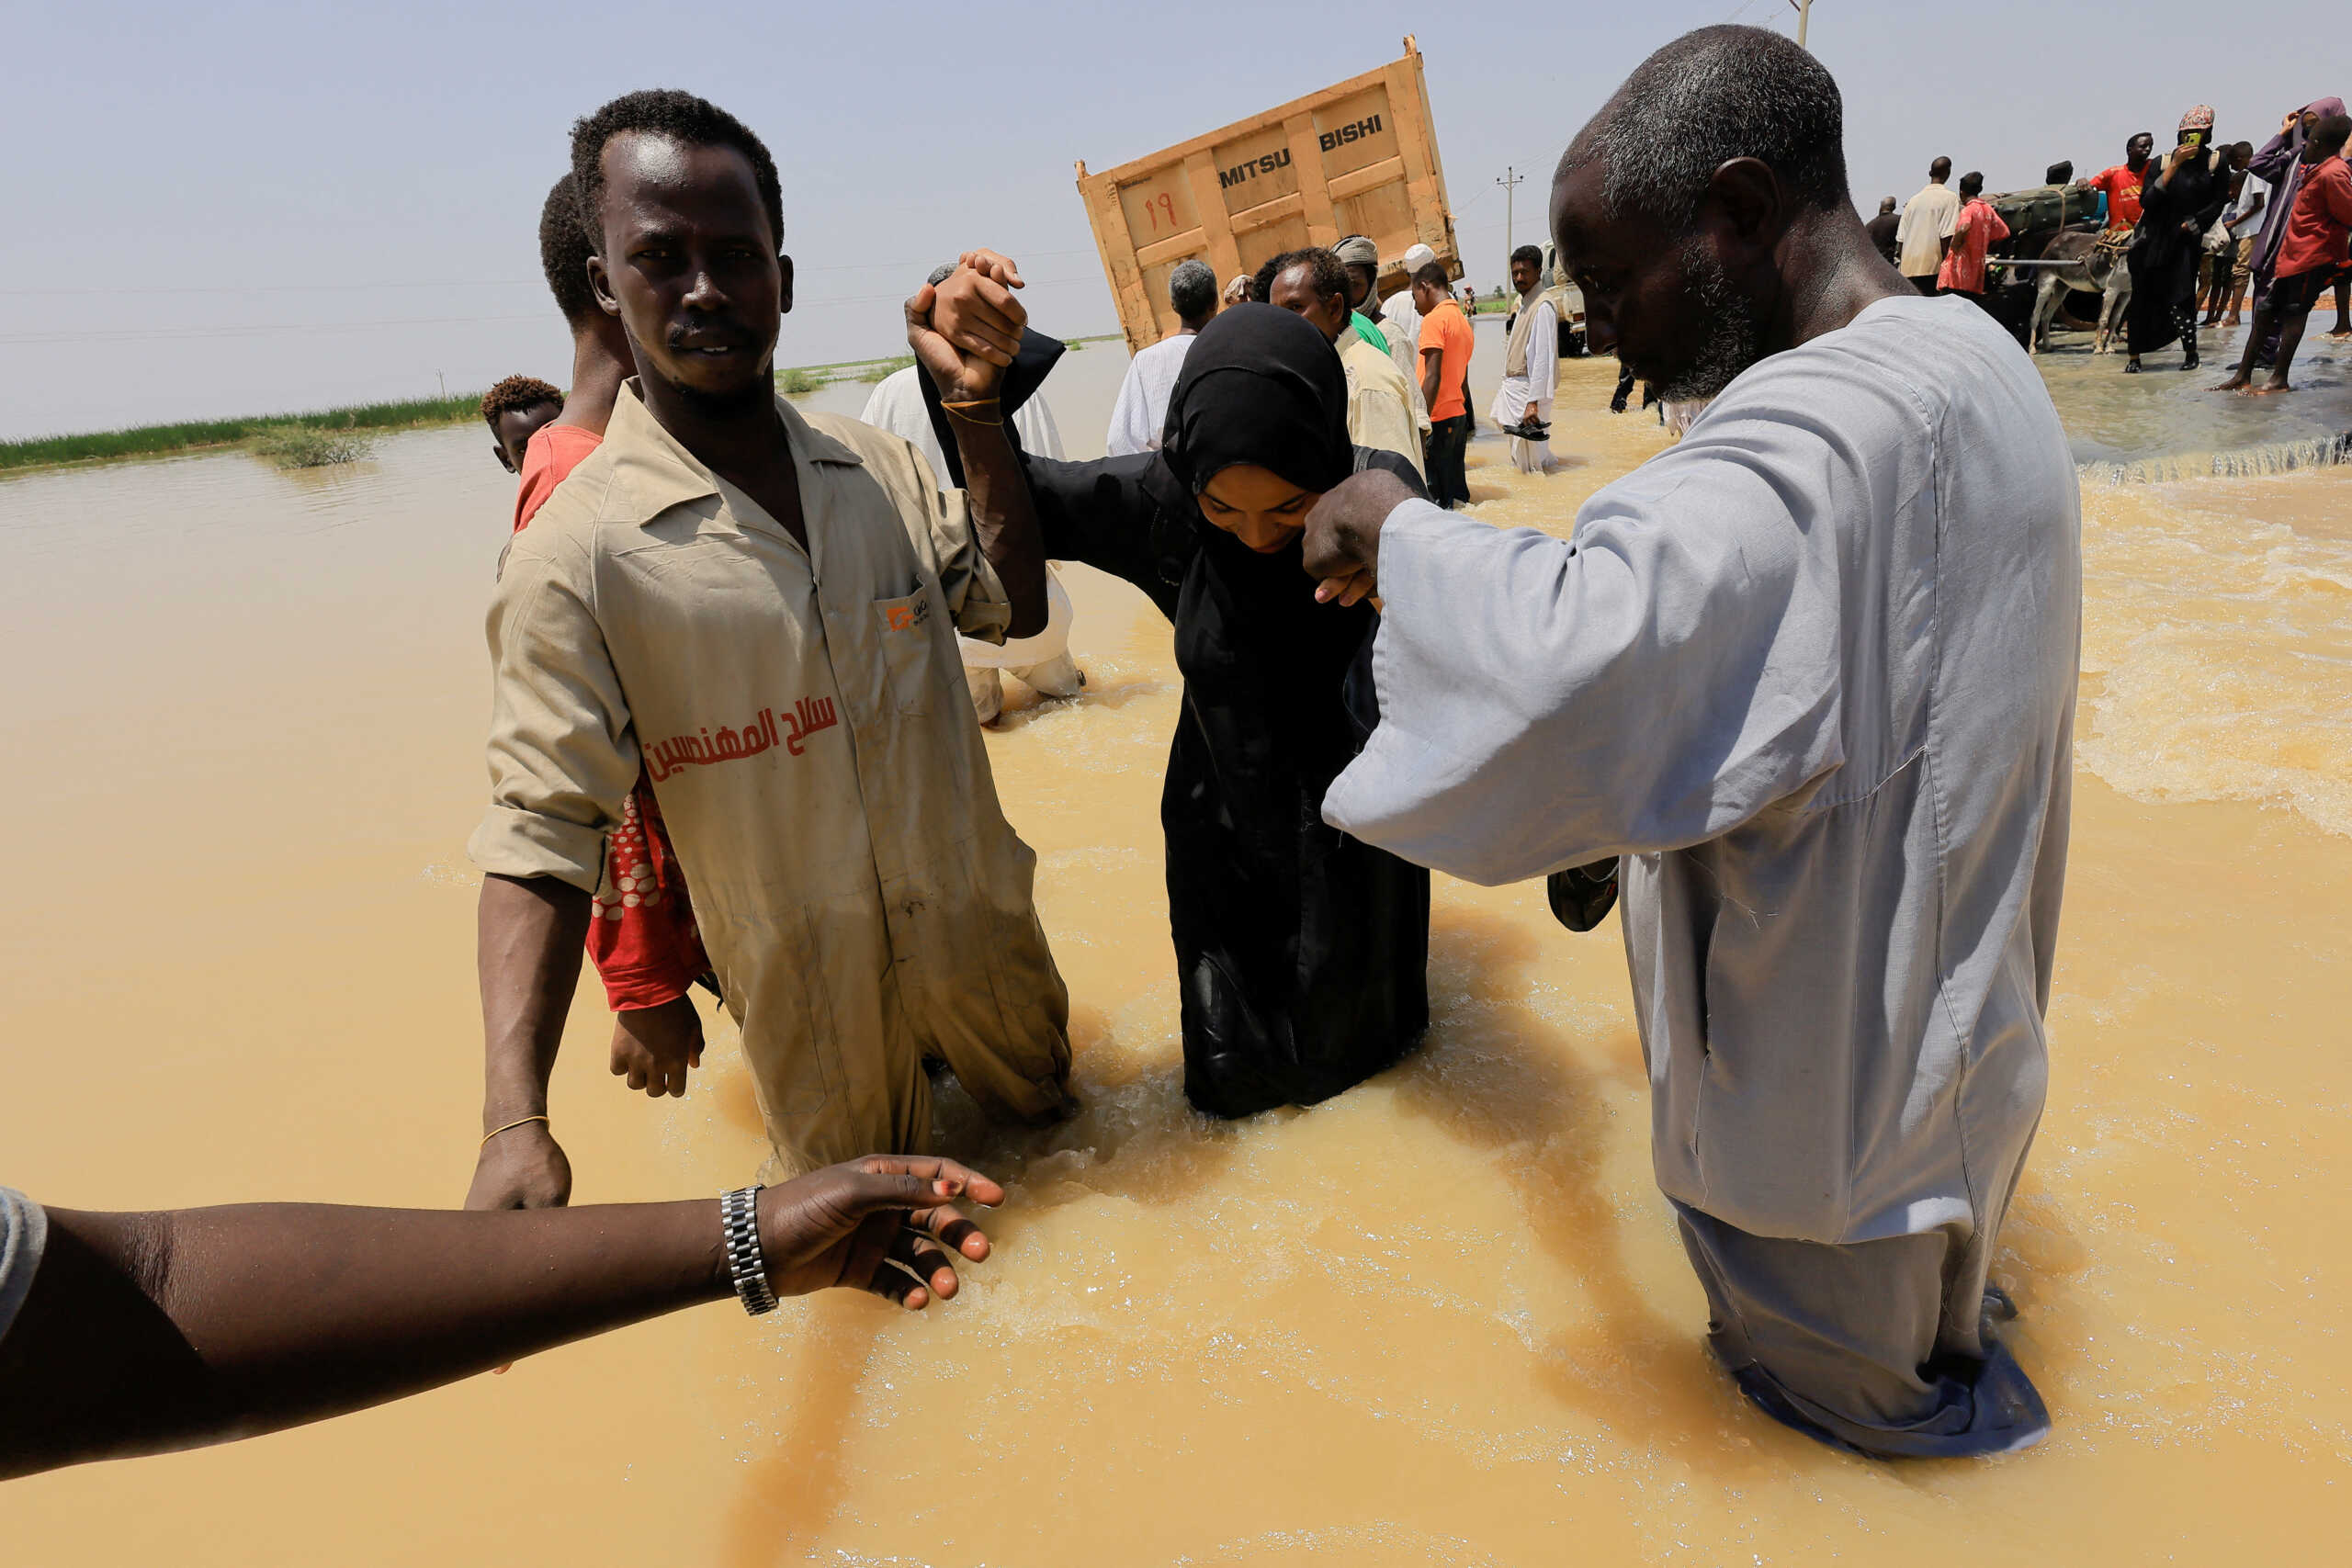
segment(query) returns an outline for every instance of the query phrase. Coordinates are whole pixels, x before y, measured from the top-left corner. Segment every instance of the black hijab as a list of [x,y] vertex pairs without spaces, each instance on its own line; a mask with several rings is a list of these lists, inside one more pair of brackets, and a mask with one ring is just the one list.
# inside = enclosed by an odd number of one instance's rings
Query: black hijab
[[1216,474],[1238,464],[1262,467],[1305,490],[1319,493],[1333,489],[1354,470],[1354,449],[1347,428],[1347,383],[1337,353],[1318,330],[1295,312],[1254,301],[1223,310],[1194,337],[1170,396],[1159,452],[1143,483],[1158,503],[1172,515],[1197,514],[1194,498]]

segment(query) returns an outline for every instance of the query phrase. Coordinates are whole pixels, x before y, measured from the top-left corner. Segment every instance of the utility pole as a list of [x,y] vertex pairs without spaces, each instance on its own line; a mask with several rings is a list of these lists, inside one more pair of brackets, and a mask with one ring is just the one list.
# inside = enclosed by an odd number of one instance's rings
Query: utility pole
[[1795,40],[1801,49],[1806,47],[1807,28],[1811,0],[1789,0],[1792,5],[1798,12],[1799,17]]
[[1515,229],[1513,220],[1513,208],[1516,186],[1524,181],[1524,176],[1516,175],[1515,166],[1507,165],[1506,175],[1497,179],[1494,183],[1504,187],[1506,192],[1506,257],[1515,246]]

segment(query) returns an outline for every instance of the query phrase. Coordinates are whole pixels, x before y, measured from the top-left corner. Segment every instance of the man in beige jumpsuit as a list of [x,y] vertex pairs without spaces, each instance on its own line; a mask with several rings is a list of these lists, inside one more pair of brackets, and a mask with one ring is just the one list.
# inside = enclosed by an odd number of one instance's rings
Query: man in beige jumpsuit
[[616,101],[574,128],[575,176],[599,242],[590,270],[602,302],[627,325],[639,376],[625,387],[601,447],[571,472],[510,549],[489,624],[495,674],[491,805],[469,848],[486,875],[480,924],[487,1065],[483,1145],[469,1207],[537,1206],[566,1200],[570,1168],[545,1120],[547,1084],[608,832],[628,831],[624,806],[643,761],[666,819],[727,1004],[738,1021],[769,1137],[785,1167],[804,1171],[864,1152],[921,1152],[931,1135],[925,1055],[941,1055],[986,1109],[1024,1121],[1055,1115],[1067,1104],[1067,997],[1031,903],[1034,857],[1004,820],[962,677],[956,632],[992,640],[1033,631],[1045,616],[1043,551],[992,399],[1023,313],[1000,283],[1018,276],[994,256],[910,302],[910,343],[947,391],[972,488],[944,494],[908,443],[842,417],[804,417],[773,394],[773,346],[790,298],[773,164],[754,136],[721,110],[681,93],[639,93]]

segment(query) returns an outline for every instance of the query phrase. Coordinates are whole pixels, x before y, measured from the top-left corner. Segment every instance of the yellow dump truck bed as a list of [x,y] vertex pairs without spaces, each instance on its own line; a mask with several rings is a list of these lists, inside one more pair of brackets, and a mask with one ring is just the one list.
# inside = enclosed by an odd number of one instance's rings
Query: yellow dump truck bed
[[1418,51],[1408,36],[1401,60],[1140,159],[1092,175],[1080,161],[1078,182],[1131,352],[1158,342],[1179,325],[1168,302],[1167,276],[1178,263],[1195,255],[1208,261],[1221,283],[1287,250],[1363,233],[1379,248],[1385,288],[1401,286],[1401,256],[1414,243],[1428,244],[1455,278],[1461,268]]

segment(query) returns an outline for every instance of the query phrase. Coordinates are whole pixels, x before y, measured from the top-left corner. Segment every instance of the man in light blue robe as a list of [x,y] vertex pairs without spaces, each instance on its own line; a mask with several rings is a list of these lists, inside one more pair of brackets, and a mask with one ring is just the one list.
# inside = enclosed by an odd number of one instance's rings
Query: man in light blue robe
[[1397,855],[1490,885],[1622,855],[1624,937],[1654,1101],[1654,1167],[1711,1302],[1711,1348],[1759,1407],[1820,1439],[1875,1454],[1960,1456],[2026,1447],[2049,1429],[2042,1402],[1995,1332],[1990,1264],[2045,1099],[2045,1024],[2066,848],[2080,615],[2079,495],[2065,438],[2043,385],[2015,342],[1965,300],[1921,298],[1877,254],[1847,195],[1838,88],[1814,57],[1769,31],[1713,27],[1672,43],[1640,67],[1562,158],[1551,210],[1559,253],[1586,293],[1591,340],[1670,399],[1713,399],[1680,442],[1590,498],[1569,542],[1447,513],[1363,475],[1329,492],[1308,522],[1306,559],[1330,598],[1380,593],[1377,730],[1325,796],[1326,820]]

